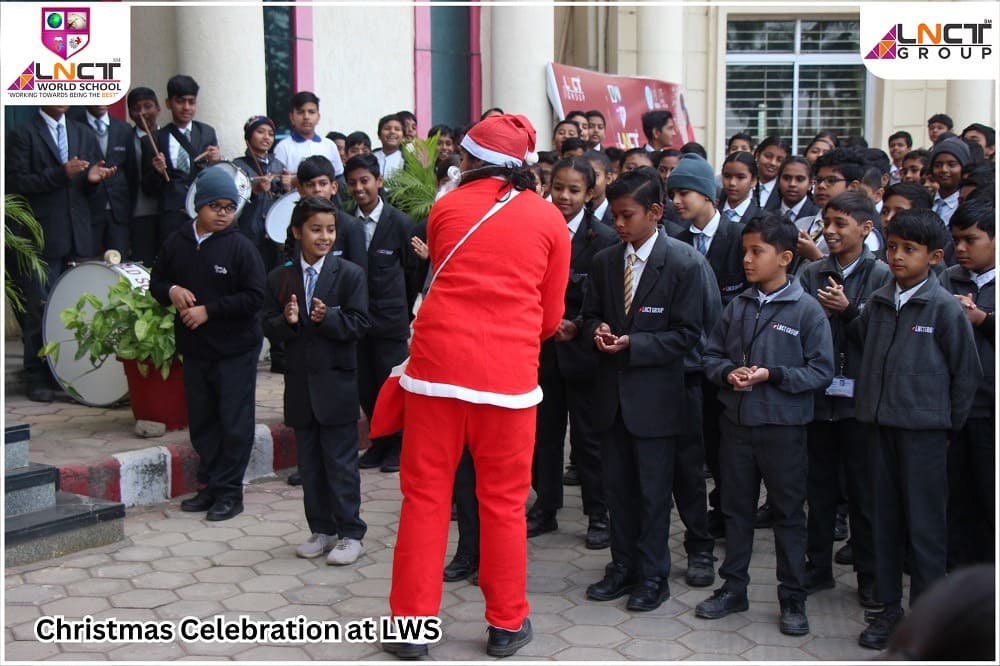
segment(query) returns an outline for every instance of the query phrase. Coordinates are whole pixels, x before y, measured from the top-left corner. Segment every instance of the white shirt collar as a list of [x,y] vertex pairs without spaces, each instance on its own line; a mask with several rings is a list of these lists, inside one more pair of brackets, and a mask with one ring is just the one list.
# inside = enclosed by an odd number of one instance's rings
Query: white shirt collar
[[835,257],[833,260],[840,271],[844,279],[848,278],[858,266],[864,253],[862,250],[862,253],[846,266],[840,266],[839,262]]
[[752,200],[752,195],[746,198],[735,207],[730,206],[727,199],[722,211],[731,210],[735,210],[740,219],[744,215],[749,207]]
[[66,119],[65,114],[57,121],[43,111],[39,110],[39,114],[45,122],[48,127],[51,131],[55,131],[56,127],[61,124],[65,129],[66,125]]
[[637,261],[644,264],[648,259],[658,236],[658,231],[656,231],[643,244],[638,250],[633,250],[632,244],[628,244],[626,253],[625,254],[627,260],[628,255],[633,254],[637,255]]
[[375,207],[370,214],[366,215],[359,210],[358,211],[361,215],[363,220],[367,223],[369,219],[377,223],[379,221],[384,208],[383,202],[379,196],[378,201]]
[[307,268],[311,266],[314,268],[318,276],[322,269],[326,256],[324,255],[318,259],[315,263],[310,265],[305,261],[304,257],[300,256],[300,267],[302,271],[304,276]]
[[942,198],[940,195],[936,194],[934,200],[932,207],[936,206],[939,201],[943,201],[946,207],[950,209],[957,207],[960,191],[961,190],[957,190],[947,197]]
[[106,129],[110,126],[110,118],[107,112],[100,116],[94,116],[88,112],[86,114],[88,124],[96,129],[96,124],[98,120],[102,121]]
[[178,130],[180,130],[182,133],[192,127],[193,121],[191,121],[186,125],[182,126],[176,123],[174,123]]
[[582,222],[585,212],[585,208],[581,208],[579,212],[570,220],[566,223],[571,233],[575,236]]
[[717,232],[721,218],[720,214],[717,210],[711,219],[706,225],[704,229],[698,229],[693,223],[688,227],[692,234],[702,234],[706,236],[711,240]]
[[756,289],[757,293],[757,300],[761,306],[773,300],[791,286],[791,280],[787,280],[783,286],[777,290],[769,294],[765,294],[760,291],[759,287]]
[[197,219],[192,221],[192,228],[195,240],[197,245],[199,246],[212,235],[213,235],[214,231],[203,235],[199,235],[197,228]]
[[977,286],[980,290],[989,283],[995,280],[996,269],[994,268],[979,274],[969,272]]
[[605,199],[598,207],[594,209],[594,215],[596,219],[601,220],[604,216],[609,206],[609,201],[606,197]]
[[895,305],[898,312],[927,281],[927,277],[924,280],[905,290],[902,289],[898,282],[896,283],[895,290]]
[[808,197],[804,197],[794,206],[790,208],[782,201],[781,204],[781,215],[786,216],[791,209],[797,217]]

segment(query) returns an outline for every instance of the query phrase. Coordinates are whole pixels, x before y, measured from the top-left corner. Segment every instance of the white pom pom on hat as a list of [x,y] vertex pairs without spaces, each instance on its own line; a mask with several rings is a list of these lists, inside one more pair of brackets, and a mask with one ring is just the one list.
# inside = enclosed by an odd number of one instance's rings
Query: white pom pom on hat
[[491,117],[479,122],[470,129],[462,140],[461,145],[468,153],[487,163],[500,166],[517,167],[537,162],[537,156],[534,152],[536,143],[536,131],[530,121],[522,115],[505,114]]

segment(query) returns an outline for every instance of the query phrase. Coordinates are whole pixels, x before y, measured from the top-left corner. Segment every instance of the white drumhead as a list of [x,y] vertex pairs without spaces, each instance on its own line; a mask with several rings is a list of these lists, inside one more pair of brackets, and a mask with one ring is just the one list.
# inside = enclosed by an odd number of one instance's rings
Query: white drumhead
[[265,230],[268,237],[277,244],[284,244],[294,207],[301,197],[298,191],[292,191],[282,196],[272,204],[265,216]]
[[124,276],[137,288],[148,289],[150,273],[139,264],[108,265],[100,261],[84,262],[64,272],[51,288],[44,312],[42,331],[43,343],[60,340],[61,344],[58,361],[53,363],[51,356],[47,360],[59,384],[65,389],[73,388],[78,395],[76,399],[89,406],[108,406],[123,401],[128,395],[128,388],[122,364],[115,358],[108,358],[100,368],[94,369],[87,357],[75,360],[78,347],[72,335],[65,327],[60,318],[62,311],[75,306],[84,293],[90,293],[102,300],[106,299],[108,290]]
[[[239,195],[240,200],[236,202],[237,206],[235,217],[238,218],[250,197],[252,192],[252,184],[249,178],[241,169],[231,162],[225,161],[221,161],[212,166],[215,167],[220,167],[228,171],[233,178]],[[187,191],[185,206],[187,214],[193,219],[198,215],[194,204],[196,193],[196,180]]]

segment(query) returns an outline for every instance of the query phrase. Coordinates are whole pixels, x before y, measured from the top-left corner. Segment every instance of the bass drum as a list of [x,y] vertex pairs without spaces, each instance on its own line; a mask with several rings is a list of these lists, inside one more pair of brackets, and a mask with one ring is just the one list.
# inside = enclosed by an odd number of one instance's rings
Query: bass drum
[[149,289],[150,274],[141,264],[128,264],[110,265],[100,261],[89,261],[81,263],[62,274],[52,287],[44,310],[42,331],[43,343],[57,341],[61,342],[57,363],[52,361],[52,356],[46,358],[57,382],[80,402],[86,405],[102,407],[116,404],[128,397],[128,389],[123,366],[116,358],[108,358],[101,367],[94,369],[87,357],[75,359],[78,347],[71,333],[63,324],[60,316],[64,309],[75,307],[83,293],[90,293],[102,299],[106,298],[108,290],[125,276],[135,288]]
[[[250,197],[252,192],[252,184],[248,176],[238,167],[234,163],[226,161],[221,161],[209,168],[221,167],[229,172],[233,179],[239,195],[240,200],[236,202],[237,206],[234,219],[238,218]],[[198,216],[194,205],[197,187],[197,177],[188,190],[185,205],[185,209],[188,215],[193,219]]]
[[288,230],[295,205],[301,198],[299,192],[293,191],[282,196],[274,202],[265,215],[265,230],[268,237],[274,242],[280,245],[285,243]]

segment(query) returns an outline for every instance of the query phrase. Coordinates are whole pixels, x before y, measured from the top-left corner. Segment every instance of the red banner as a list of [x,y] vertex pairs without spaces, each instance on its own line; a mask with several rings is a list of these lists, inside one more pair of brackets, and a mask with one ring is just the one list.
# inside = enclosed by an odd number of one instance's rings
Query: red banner
[[683,87],[677,84],[646,78],[605,74],[551,62],[547,67],[548,97],[559,118],[563,119],[567,111],[579,109],[585,111],[596,109],[604,115],[606,122],[605,146],[613,145],[625,149],[643,146],[646,142],[641,120],[642,114],[652,110],[668,110],[672,112],[677,130],[674,139],[674,147],[679,148],[685,143],[696,140],[693,126],[685,104]]

